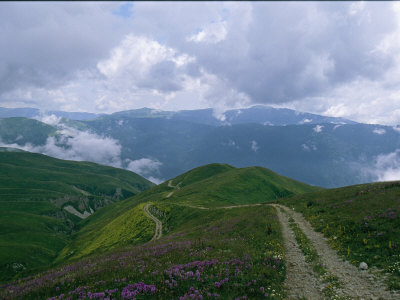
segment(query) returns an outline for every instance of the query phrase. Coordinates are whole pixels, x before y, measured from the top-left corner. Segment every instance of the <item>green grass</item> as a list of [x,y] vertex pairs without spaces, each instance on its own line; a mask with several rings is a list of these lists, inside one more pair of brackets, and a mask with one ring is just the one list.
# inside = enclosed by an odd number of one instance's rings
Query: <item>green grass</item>
[[301,212],[317,231],[323,232],[328,239],[332,247],[338,251],[342,256],[358,267],[359,263],[363,261],[367,263],[370,268],[375,267],[388,273],[388,285],[393,289],[400,289],[400,213],[400,182],[387,182],[352,186],[338,189],[326,190],[301,196],[301,195],[279,200],[279,202],[290,207],[294,207],[297,211]]
[[[130,238],[132,245],[150,240],[152,236],[147,233],[154,232],[154,223],[141,221],[144,216],[138,205],[142,203],[152,202],[156,205],[173,205],[180,208],[176,211],[180,213],[184,211],[187,206],[197,206],[213,208],[224,206],[240,204],[248,204],[272,201],[279,197],[301,192],[318,190],[319,189],[281,176],[267,169],[254,167],[240,169],[224,164],[210,164],[190,171],[171,180],[173,188],[168,186],[168,181],[143,192],[134,197],[107,206],[85,220],[80,225],[80,229],[73,237],[73,242],[66,246],[57,259],[57,263],[69,259],[74,259],[97,253],[105,252],[116,247],[124,246]],[[130,234],[123,234],[127,229],[123,228],[125,220],[136,218],[144,228],[137,228],[130,226]],[[115,236],[127,236],[122,240],[106,238],[107,234]],[[163,227],[166,234],[169,229],[168,221]],[[172,191],[172,196],[167,198]]]
[[245,296],[249,299],[285,299],[283,284],[285,276],[283,245],[279,222],[274,208],[267,206],[206,211],[163,203],[158,203],[156,208],[165,215],[168,220],[169,233],[156,242],[138,246],[131,246],[114,250],[101,255],[93,256],[14,283],[0,288],[0,298],[18,298],[41,299],[54,296],[58,297],[62,294],[74,297],[110,295],[116,299],[120,299],[129,291],[138,291],[137,299],[167,299],[202,295],[204,299],[232,299]]
[[144,204],[142,203],[129,210],[123,214],[111,220],[103,226],[99,226],[98,222],[93,226],[84,226],[76,238],[61,251],[56,261],[62,261],[66,259],[76,260],[76,259],[102,252],[108,251],[116,247],[120,247],[128,245],[132,245],[141,244],[150,240],[154,234],[155,226],[154,222],[144,214],[143,208]]
[[[154,185],[138,175],[128,171],[86,162],[75,162],[56,159],[43,155],[26,152],[0,152],[0,282],[8,280],[15,276],[22,276],[41,268],[42,269],[51,264],[58,254],[71,240],[71,233],[79,228],[80,219],[64,210],[63,206],[70,205],[76,208],[79,212],[94,210],[136,194],[145,189],[149,188]],[[16,269],[11,266],[15,265],[22,266]]]
[[[267,169],[259,167],[235,168],[227,165],[217,164],[212,164],[195,169],[173,179],[173,186],[179,186],[180,188],[167,188],[163,196],[165,197],[173,190],[172,196],[165,201],[208,207],[216,207],[220,206],[270,202],[283,197],[295,194],[304,193],[319,190],[320,188],[314,187],[279,175]],[[164,189],[168,183],[164,183]]]

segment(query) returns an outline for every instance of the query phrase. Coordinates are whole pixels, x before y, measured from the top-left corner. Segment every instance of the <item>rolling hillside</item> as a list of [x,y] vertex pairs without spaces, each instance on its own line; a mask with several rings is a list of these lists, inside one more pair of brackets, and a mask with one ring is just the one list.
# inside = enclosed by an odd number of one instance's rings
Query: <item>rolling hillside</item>
[[[143,208],[144,203],[160,204],[168,206],[167,210],[181,210],[186,207],[213,209],[219,207],[234,205],[245,205],[263,202],[267,203],[281,197],[314,191],[320,189],[281,176],[267,169],[254,167],[239,169],[225,164],[210,164],[190,171],[141,193],[135,197],[110,205],[83,221],[81,230],[74,235],[74,240],[61,251],[57,261],[62,261],[66,259],[75,259],[96,253],[102,252],[125,245],[139,244],[150,240],[154,233],[155,225],[144,213]],[[165,227],[167,231],[172,229]]]
[[[385,289],[397,290],[400,277],[398,260],[399,250],[400,191],[398,182],[375,183],[328,190],[310,186],[278,175],[264,168],[256,167],[239,169],[223,164],[212,164],[194,169],[130,198],[108,205],[81,222],[72,242],[62,250],[57,260],[59,266],[34,276],[0,286],[0,296],[6,299],[21,298],[46,298],[61,299],[67,295],[74,297],[130,299],[163,299],[168,298],[193,299],[263,299],[286,299],[290,297],[318,299],[341,299],[382,296],[386,299],[398,299],[399,293]],[[368,273],[359,269],[359,262],[367,262],[372,271]],[[156,225],[162,224],[162,233],[157,236]],[[323,233],[327,239],[319,235],[314,229]]]
[[1,148],[0,155],[0,261],[1,269],[0,280],[8,279],[17,273],[30,271],[35,268],[42,268],[51,263],[58,253],[69,241],[71,233],[75,231],[80,220],[100,208],[138,193],[153,186],[150,182],[134,173],[128,171],[86,162],[65,161],[34,153],[9,151],[10,149]]

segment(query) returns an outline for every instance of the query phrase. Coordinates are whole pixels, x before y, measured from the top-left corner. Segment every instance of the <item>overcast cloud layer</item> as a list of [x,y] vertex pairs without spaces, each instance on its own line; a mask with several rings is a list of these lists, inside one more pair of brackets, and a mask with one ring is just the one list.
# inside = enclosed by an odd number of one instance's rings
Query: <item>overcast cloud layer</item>
[[338,3],[314,2],[253,3],[239,2],[170,2],[106,3],[102,2],[64,3],[53,2],[39,3],[2,2],[0,9],[0,107],[33,107],[71,111],[110,112],[146,106],[161,109],[194,109],[213,106],[217,114],[227,108],[247,106],[260,103],[287,107],[332,116],[338,116],[369,123],[400,124],[400,2],[342,2]]

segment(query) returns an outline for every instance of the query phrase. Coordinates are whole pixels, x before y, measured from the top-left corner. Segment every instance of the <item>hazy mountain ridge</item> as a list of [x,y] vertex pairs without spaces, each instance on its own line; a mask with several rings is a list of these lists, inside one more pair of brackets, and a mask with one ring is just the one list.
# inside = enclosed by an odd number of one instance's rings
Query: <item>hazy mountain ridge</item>
[[70,112],[50,110],[42,110],[34,108],[6,108],[0,107],[0,118],[19,117],[33,118],[42,116],[43,115],[54,115],[60,118],[65,118],[75,120],[86,120],[96,118],[103,114],[99,114],[84,112]]
[[[52,133],[39,129],[41,138],[26,137],[18,132],[25,130],[22,125],[12,127],[21,128],[10,135],[10,127],[0,126],[0,141],[4,147],[12,147],[23,146],[27,144],[43,146],[46,136],[53,136],[44,147],[26,147],[22,149],[43,153],[61,158],[90,161],[129,169],[158,183],[201,165],[216,162],[242,167],[258,165],[269,168],[286,176],[315,185],[330,187],[334,187],[393,178],[386,170],[396,169],[400,162],[400,158],[397,151],[400,147],[400,133],[397,127],[356,123],[345,119],[330,118],[297,112],[290,110],[256,106],[248,109],[227,111],[225,122],[215,118],[211,109],[190,111],[172,112],[159,111],[145,108],[106,115],[90,120],[75,120],[61,119],[51,120],[53,125],[46,125]],[[91,150],[90,142],[94,145],[95,152]],[[312,124],[318,121],[329,123]],[[10,123],[10,118],[2,121]],[[276,126],[269,126],[274,122]]]

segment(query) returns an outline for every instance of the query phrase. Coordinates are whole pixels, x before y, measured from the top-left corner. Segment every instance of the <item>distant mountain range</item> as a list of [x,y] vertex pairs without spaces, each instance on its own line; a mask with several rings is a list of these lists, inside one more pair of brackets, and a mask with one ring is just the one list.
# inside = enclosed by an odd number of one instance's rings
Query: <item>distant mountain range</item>
[[30,118],[39,117],[44,114],[47,115],[54,115],[57,117],[65,118],[75,120],[84,120],[93,119],[98,117],[102,115],[102,114],[89,113],[85,112],[75,112],[53,111],[54,110],[45,111],[34,108],[4,108],[0,107],[0,118],[17,117],[23,117]]
[[336,187],[392,178],[387,172],[395,170],[400,164],[397,149],[400,149],[400,128],[378,125],[363,124],[340,118],[332,118],[286,109],[279,109],[263,106],[256,106],[245,109],[227,111],[221,119],[214,118],[212,109],[173,112],[154,110],[146,108],[120,112],[89,119],[63,119],[56,125],[44,124],[36,120],[20,118],[4,118],[0,120],[0,139],[2,146],[20,148],[62,158],[92,161],[128,169],[159,183],[196,167],[214,162],[230,164],[236,167],[263,166],[281,174],[309,184],[327,187]]
[[323,123],[344,124],[355,124],[356,122],[341,118],[329,117],[282,108],[276,108],[258,105],[249,108],[228,110],[223,115],[218,118],[214,114],[213,109],[186,110],[178,111],[163,111],[146,108],[117,112],[110,115],[81,112],[75,112],[53,111],[51,110],[45,111],[34,108],[0,108],[0,118],[17,117],[25,117],[30,118],[39,117],[43,115],[54,115],[57,117],[73,120],[91,120],[103,116],[139,118],[164,118],[168,119],[186,121],[214,126],[230,124],[235,124],[256,123],[266,125],[273,125],[277,126],[299,124],[319,124]]

